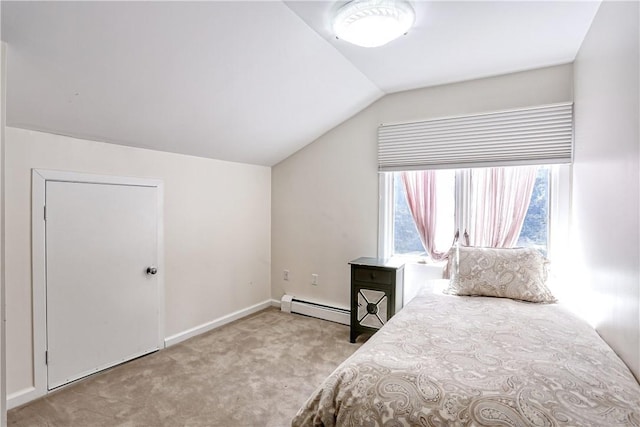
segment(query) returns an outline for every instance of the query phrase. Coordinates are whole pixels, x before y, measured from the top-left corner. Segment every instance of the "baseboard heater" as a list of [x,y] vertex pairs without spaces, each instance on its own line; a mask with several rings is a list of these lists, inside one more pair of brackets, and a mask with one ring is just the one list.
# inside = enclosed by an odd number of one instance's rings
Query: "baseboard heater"
[[350,310],[342,308],[334,307],[309,301],[297,299],[294,296],[285,294],[281,300],[281,311],[300,314],[348,325],[350,324]]

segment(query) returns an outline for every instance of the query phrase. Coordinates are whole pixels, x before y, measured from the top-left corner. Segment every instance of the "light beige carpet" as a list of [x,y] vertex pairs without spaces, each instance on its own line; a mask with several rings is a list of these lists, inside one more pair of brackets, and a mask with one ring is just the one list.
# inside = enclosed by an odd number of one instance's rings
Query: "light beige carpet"
[[8,413],[8,425],[13,426],[83,427],[102,426],[212,426],[288,426],[296,411],[325,377],[358,348],[360,344],[349,344],[349,326],[293,314],[283,313],[273,307],[177,345],[100,373]]

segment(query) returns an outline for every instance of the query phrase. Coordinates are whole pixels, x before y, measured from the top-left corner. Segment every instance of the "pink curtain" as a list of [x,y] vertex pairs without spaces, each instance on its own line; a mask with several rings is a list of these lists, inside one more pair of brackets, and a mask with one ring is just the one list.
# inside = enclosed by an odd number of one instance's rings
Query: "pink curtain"
[[469,229],[471,246],[497,247],[514,247],[518,240],[529,205],[537,173],[537,167],[512,167],[477,169],[472,169],[470,174]]
[[411,172],[403,172],[402,177],[407,197],[407,201],[423,245],[430,257],[437,261],[446,258],[446,252],[440,252],[435,247],[436,215],[436,176],[435,171],[413,171]]

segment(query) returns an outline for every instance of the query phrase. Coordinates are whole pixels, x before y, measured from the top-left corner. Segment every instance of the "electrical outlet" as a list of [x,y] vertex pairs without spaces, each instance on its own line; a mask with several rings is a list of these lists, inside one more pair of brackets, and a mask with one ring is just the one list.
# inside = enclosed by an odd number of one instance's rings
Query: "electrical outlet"
[[319,285],[318,284],[318,274],[312,274],[312,279],[311,284],[315,286]]
[[283,272],[283,280],[288,281],[289,281],[289,270],[286,270],[286,268]]

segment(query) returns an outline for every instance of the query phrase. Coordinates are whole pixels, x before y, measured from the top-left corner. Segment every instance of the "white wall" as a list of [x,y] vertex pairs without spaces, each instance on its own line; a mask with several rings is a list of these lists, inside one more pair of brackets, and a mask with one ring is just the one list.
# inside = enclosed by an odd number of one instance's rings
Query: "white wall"
[[[349,307],[349,274],[348,261],[361,256],[377,256],[378,212],[377,129],[380,123],[408,122],[440,117],[568,101],[572,101],[572,65],[554,67],[388,95],[274,167],[272,171],[272,296],[279,299],[284,292],[297,297],[341,307]],[[319,274],[319,286],[311,286],[311,273]],[[290,282],[283,281],[283,269],[290,269]]]
[[572,243],[574,247],[575,263],[573,270],[576,288],[575,296],[578,310],[593,324],[601,335],[640,379],[640,273],[639,202],[640,196],[639,83],[639,16],[638,3],[605,1],[601,6],[583,43],[574,65],[575,97],[575,155],[573,193]]
[[164,180],[165,292],[165,333],[169,337],[270,299],[270,198],[271,172],[269,167],[241,164],[93,142],[9,127],[6,131],[6,215],[7,391],[15,396],[33,387],[31,288],[30,180],[32,168],[52,169],[111,175],[157,178]]
[[6,361],[5,350],[5,297],[4,274],[5,270],[4,265],[4,228],[4,182],[4,139],[6,102],[6,86],[5,82],[6,72],[6,44],[0,41],[0,426],[6,426]]

